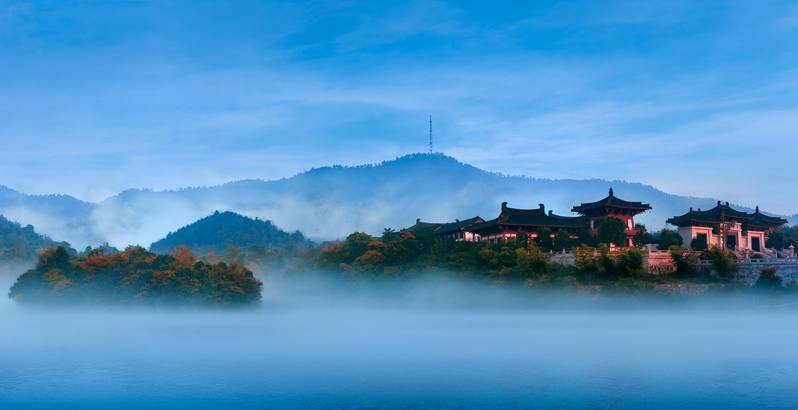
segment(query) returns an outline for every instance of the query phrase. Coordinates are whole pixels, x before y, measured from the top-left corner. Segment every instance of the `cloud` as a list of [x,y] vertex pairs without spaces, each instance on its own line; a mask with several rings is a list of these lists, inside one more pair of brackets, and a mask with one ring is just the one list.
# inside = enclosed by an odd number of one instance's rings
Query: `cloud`
[[[1,182],[35,192],[65,192],[92,199],[131,187],[172,188],[220,183],[230,179],[283,177],[313,166],[378,161],[403,152],[424,150],[426,115],[434,115],[437,147],[462,159],[493,171],[551,177],[602,177],[655,182],[675,192],[725,196],[742,203],[748,195],[768,195],[773,208],[785,209],[797,198],[779,187],[797,182],[781,172],[780,162],[788,158],[797,82],[793,56],[776,28],[751,31],[751,19],[777,20],[766,6],[745,14],[737,7],[719,10],[686,3],[653,6],[634,3],[582,3],[569,8],[511,7],[494,15],[462,4],[434,2],[363,6],[323,2],[312,8],[268,3],[245,11],[207,6],[190,11],[133,9],[25,11],[28,24],[5,31],[1,40],[16,63],[0,68],[0,115],[7,120],[0,124],[0,174],[9,179]],[[759,166],[754,173],[741,166],[717,173],[731,160],[742,155]],[[732,185],[745,182],[745,189],[731,190]],[[718,18],[715,24],[702,25],[709,17]],[[34,35],[34,43],[15,41]],[[74,31],[63,19],[73,18]]]

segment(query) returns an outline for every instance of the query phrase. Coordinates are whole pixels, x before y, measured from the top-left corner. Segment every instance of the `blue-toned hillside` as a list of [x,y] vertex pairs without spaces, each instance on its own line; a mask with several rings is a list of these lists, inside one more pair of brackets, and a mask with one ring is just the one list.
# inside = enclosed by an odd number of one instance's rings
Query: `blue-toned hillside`
[[30,262],[36,260],[41,252],[46,249],[57,246],[62,246],[69,248],[69,244],[54,241],[48,237],[37,233],[31,225],[23,226],[0,215],[0,262]]
[[181,245],[185,246],[197,255],[204,255],[210,252],[220,255],[229,251],[231,247],[236,248],[242,252],[260,254],[285,254],[292,253],[310,248],[314,244],[300,232],[289,233],[282,230],[269,221],[251,218],[232,212],[217,212],[170,233],[164,238],[152,244],[150,250],[157,253],[167,253],[171,252]]

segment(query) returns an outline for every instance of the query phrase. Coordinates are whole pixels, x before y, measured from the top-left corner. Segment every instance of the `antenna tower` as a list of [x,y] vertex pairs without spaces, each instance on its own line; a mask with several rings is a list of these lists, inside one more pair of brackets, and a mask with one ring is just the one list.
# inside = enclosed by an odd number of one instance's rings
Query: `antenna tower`
[[432,154],[433,152],[433,141],[432,122],[432,118],[430,114],[429,119],[429,153]]

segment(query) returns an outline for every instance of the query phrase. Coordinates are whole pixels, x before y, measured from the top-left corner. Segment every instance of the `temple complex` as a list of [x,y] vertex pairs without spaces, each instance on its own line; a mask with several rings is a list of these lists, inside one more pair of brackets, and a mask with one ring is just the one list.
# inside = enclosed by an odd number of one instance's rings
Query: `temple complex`
[[544,204],[539,204],[538,208],[526,209],[508,207],[507,201],[502,203],[499,215],[495,218],[487,221],[478,216],[449,223],[433,223],[416,220],[416,224],[402,231],[415,232],[420,229],[431,230],[437,238],[459,241],[478,242],[485,241],[497,243],[515,238],[522,235],[535,239],[540,232],[547,232],[554,237],[564,230],[570,237],[575,239],[583,235],[595,235],[601,222],[610,216],[619,219],[626,225],[627,243],[615,244],[622,246],[633,246],[632,238],[637,232],[634,227],[634,216],[652,208],[646,203],[625,201],[615,196],[611,188],[607,197],[601,200],[573,207],[573,212],[580,215],[570,216],[562,216],[546,210]]
[[716,246],[736,251],[764,252],[768,234],[777,228],[787,223],[785,219],[762,214],[757,206],[754,213],[748,213],[736,210],[730,207],[728,202],[723,203],[718,201],[717,206],[707,211],[690,209],[686,214],[668,219],[667,223],[677,226],[679,233],[682,237],[684,245],[689,245],[693,247],[704,248]]

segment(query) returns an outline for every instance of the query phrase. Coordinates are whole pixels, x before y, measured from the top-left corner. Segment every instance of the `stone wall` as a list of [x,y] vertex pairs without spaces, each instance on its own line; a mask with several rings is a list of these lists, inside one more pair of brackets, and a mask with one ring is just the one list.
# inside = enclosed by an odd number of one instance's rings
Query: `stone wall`
[[776,274],[783,279],[783,284],[788,285],[798,283],[798,259],[767,259],[759,261],[746,261],[736,263],[737,270],[734,274],[734,279],[745,283],[752,286],[758,279],[762,269],[771,267],[776,269]]
[[643,265],[650,274],[662,274],[671,273],[676,270],[675,265],[669,251],[662,251],[651,249],[643,252]]

